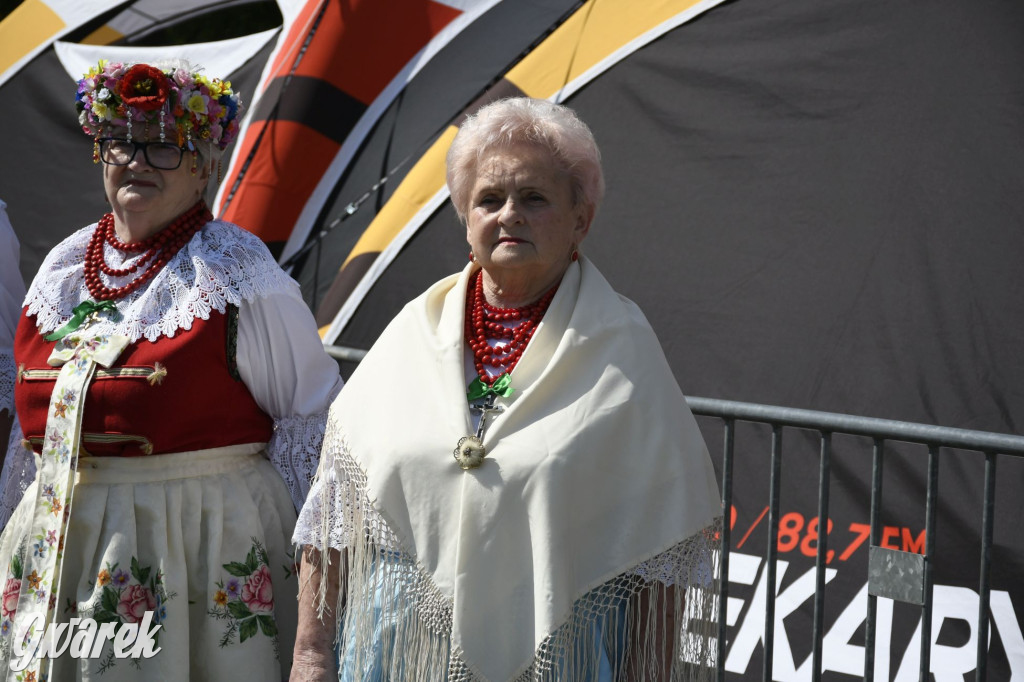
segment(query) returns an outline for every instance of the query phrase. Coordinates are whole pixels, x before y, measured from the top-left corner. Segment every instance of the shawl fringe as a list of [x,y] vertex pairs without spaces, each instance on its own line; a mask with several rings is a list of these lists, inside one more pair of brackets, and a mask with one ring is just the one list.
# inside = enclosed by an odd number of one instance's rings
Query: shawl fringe
[[[341,587],[333,613],[339,614],[336,643],[347,666],[341,679],[377,679],[470,682],[487,681],[453,642],[452,600],[440,592],[368,498],[365,474],[352,456],[340,427],[331,419],[324,442],[324,452],[308,507],[295,538],[321,549],[323,576],[336,573]],[[675,682],[710,682],[715,676],[721,517],[676,545],[621,572],[579,597],[560,625],[539,644],[532,659],[511,679],[515,682],[592,682],[602,670],[614,680],[671,680]],[[328,612],[326,578],[314,603],[322,620]],[[339,565],[330,565],[330,548],[341,549]]]

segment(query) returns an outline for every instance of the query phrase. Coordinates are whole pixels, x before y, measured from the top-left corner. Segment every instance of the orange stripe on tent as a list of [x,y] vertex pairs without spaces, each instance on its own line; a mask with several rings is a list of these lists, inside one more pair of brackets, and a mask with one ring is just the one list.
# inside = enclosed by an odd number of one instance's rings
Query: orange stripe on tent
[[[254,232],[265,242],[285,242],[304,204],[293,199],[297,196],[307,196],[310,187],[314,186],[337,152],[338,144],[302,124],[289,121],[269,122],[258,156],[259,162],[251,165],[224,218]],[[293,156],[294,150],[302,150],[300,162]]]
[[[327,0],[327,5],[313,38],[294,75],[320,79],[366,105],[370,104],[412,58],[441,30],[461,14],[460,10],[429,0]],[[267,241],[285,241],[314,189],[339,149],[336,143],[316,133],[301,135],[294,131],[306,127],[300,122],[278,121],[268,135],[273,134],[273,141],[265,136],[223,217],[248,229]],[[312,2],[305,6],[290,30],[287,38],[289,49],[282,50],[275,63],[276,78],[282,78],[288,74],[321,6]],[[248,129],[235,159],[247,159],[263,125],[254,122]],[[234,185],[238,171],[226,180],[228,188]]]
[[314,40],[295,73],[321,78],[367,105],[371,104],[383,89],[416,54],[442,29],[461,14],[459,10],[427,0],[356,0],[343,3],[330,2],[317,32],[324,31],[332,37],[330,41]]

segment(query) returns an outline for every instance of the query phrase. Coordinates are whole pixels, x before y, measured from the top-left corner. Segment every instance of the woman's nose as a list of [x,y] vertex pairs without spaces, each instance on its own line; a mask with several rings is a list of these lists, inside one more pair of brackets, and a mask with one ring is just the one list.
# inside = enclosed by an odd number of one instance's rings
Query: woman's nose
[[145,151],[142,147],[138,147],[134,150],[134,154],[128,165],[128,168],[133,169],[147,169],[151,167],[146,157]]
[[521,216],[518,204],[513,197],[509,197],[503,205],[499,215],[499,223],[503,225],[508,225],[517,223],[523,221]]

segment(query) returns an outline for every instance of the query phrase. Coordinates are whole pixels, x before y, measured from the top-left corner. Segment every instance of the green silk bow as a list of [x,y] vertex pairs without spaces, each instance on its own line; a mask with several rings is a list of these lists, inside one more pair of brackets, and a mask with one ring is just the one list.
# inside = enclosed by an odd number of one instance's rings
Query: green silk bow
[[503,373],[490,387],[482,381],[480,377],[476,377],[469,385],[467,393],[468,400],[472,402],[488,395],[493,395],[501,397],[508,397],[515,391],[511,386],[511,379],[509,373]]
[[108,300],[97,302],[86,300],[73,308],[73,316],[65,325],[56,331],[44,337],[48,341],[58,341],[74,331],[80,328],[84,322],[90,315],[104,311],[111,312],[115,320],[119,314],[116,307],[112,301]]

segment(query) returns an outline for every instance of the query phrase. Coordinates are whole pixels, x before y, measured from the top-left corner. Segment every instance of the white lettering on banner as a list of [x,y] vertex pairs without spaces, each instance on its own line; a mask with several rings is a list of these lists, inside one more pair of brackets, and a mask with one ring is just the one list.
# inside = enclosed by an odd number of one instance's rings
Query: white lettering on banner
[[[967,587],[934,585],[933,601],[931,667],[935,682],[965,682],[966,674],[974,671],[976,662],[978,594]],[[808,656],[797,669],[783,620],[814,596],[815,569],[811,568],[780,593],[779,588],[790,563],[780,560],[777,565],[776,604],[772,679],[776,682],[809,682],[812,678],[812,657]],[[850,643],[866,621],[868,593],[866,583],[823,636],[822,647],[823,672],[833,672],[863,680],[865,646]],[[755,650],[762,646],[766,604],[767,571],[762,570],[745,614],[739,619],[745,600],[737,597],[729,597],[727,623],[739,627],[731,636],[725,669],[731,673],[747,673]],[[900,662],[894,682],[915,682],[920,660],[921,621],[901,658],[891,651],[894,603],[891,599],[877,598],[875,680],[890,680],[893,659]],[[993,624],[1006,652],[1011,674],[1009,682],[1024,682],[1024,637],[1008,592],[991,591],[991,611]],[[763,560],[758,557],[733,552],[730,558],[729,582],[750,585]],[[956,646],[938,645],[937,640],[945,620],[965,620],[971,632],[966,643]],[[836,576],[836,569],[826,569],[826,584]],[[827,608],[834,609],[839,606],[826,595]]]
[[[977,648],[977,633],[976,628],[979,600],[978,594],[968,588],[934,585],[933,600],[930,666],[936,682],[964,682],[964,674],[974,671]],[[894,682],[916,682],[919,676],[922,624],[919,620]],[[944,620],[963,620],[968,624],[970,635],[966,643],[959,647],[940,646],[937,642]]]
[[1024,682],[1024,637],[1021,630],[1020,622],[1015,613],[1009,594],[1004,591],[992,591],[990,595],[990,607],[994,621],[1008,658],[1011,674],[1010,682]]
[[[127,624],[105,623],[99,625],[92,618],[71,618],[68,623],[50,623],[36,647],[30,648],[20,637],[13,640],[13,658],[9,665],[14,672],[23,672],[34,659],[52,659],[67,653],[72,659],[99,659],[105,642],[112,641],[116,658],[150,659],[162,649],[156,645],[156,636],[163,625],[152,625],[153,612],[146,611],[140,623]],[[33,628],[42,624],[43,613],[33,615],[26,625]]]
[[[785,629],[784,619],[799,608],[815,591],[815,572],[813,568],[801,576],[782,592],[777,592],[790,563],[781,560],[777,562],[775,620],[773,659],[777,675],[796,676],[795,664]],[[767,571],[763,571],[756,587],[754,596],[739,633],[734,639],[726,661],[726,670],[732,672],[744,672],[756,648],[763,643],[763,626],[766,613],[767,589]],[[838,572],[834,569],[826,569],[825,582],[831,581]]]
[[[729,576],[729,583],[739,583],[752,586],[757,578],[758,570],[762,561],[760,557],[737,553],[733,553],[730,557]],[[730,596],[727,601],[727,625],[735,626],[739,619],[744,600]]]

